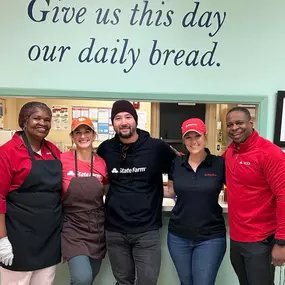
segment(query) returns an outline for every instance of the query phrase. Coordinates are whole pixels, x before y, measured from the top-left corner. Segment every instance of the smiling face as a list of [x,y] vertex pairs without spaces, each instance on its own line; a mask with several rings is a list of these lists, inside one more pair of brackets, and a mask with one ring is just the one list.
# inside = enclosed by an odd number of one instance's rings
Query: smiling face
[[130,114],[126,112],[120,112],[114,117],[113,122],[113,127],[117,135],[122,138],[125,139],[131,138],[136,132],[136,122],[133,116]]
[[230,138],[237,144],[245,142],[252,133],[253,131],[253,123],[251,119],[247,117],[247,116],[244,112],[240,111],[233,111],[229,113],[228,114],[226,119],[227,125],[227,131]]
[[200,134],[196,132],[192,131],[190,131],[185,134],[183,139],[184,141],[184,143],[187,149],[190,153],[191,154],[197,154],[204,151],[206,144],[207,141],[206,138],[204,134]]
[[35,112],[33,112],[25,123],[24,127],[27,134],[31,137],[37,140],[43,140],[49,133],[51,126],[51,116],[46,110],[38,108],[37,109],[36,107]]
[[77,148],[85,149],[92,148],[92,144],[96,136],[95,132],[88,126],[86,125],[82,125],[78,127],[71,133],[72,142],[73,141]]

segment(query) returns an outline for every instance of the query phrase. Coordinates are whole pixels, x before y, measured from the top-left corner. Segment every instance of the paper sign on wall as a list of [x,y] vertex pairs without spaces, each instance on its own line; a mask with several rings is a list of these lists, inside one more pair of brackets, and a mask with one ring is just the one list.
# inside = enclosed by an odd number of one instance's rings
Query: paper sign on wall
[[68,121],[68,107],[66,106],[52,106],[52,129],[55,130],[68,130],[69,126]]
[[137,126],[139,129],[146,130],[147,118],[147,113],[145,112],[137,112],[138,116],[138,124]]

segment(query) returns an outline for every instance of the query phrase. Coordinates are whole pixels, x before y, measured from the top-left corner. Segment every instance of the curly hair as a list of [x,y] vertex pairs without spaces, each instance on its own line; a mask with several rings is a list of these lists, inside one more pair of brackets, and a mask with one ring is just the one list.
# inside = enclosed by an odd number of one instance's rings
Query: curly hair
[[23,105],[19,113],[18,120],[18,124],[21,129],[24,129],[25,125],[32,114],[34,113],[39,109],[46,111],[50,117],[52,117],[52,113],[50,108],[44,103],[40,102],[35,102],[29,102]]

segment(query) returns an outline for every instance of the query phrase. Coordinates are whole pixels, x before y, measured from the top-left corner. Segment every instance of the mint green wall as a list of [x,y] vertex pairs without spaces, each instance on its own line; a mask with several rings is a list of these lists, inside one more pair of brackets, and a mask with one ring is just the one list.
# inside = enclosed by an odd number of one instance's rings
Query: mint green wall
[[[285,89],[285,59],[284,55],[285,1],[281,0],[264,1],[254,0],[227,1],[221,0],[205,0],[200,3],[198,14],[208,11],[213,15],[218,11],[222,17],[226,12],[226,19],[218,32],[213,38],[208,35],[217,29],[217,23],[212,16],[209,28],[181,28],[181,19],[186,12],[194,9],[194,1],[185,0],[167,1],[163,6],[159,0],[148,1],[153,10],[161,9],[165,11],[172,9],[174,13],[171,27],[137,26],[131,27],[128,23],[131,8],[137,3],[142,5],[143,1],[124,0],[119,2],[114,0],[104,1],[83,0],[79,1],[61,1],[51,0],[51,5],[73,5],[78,8],[85,6],[88,11],[85,22],[79,25],[74,23],[65,24],[53,23],[49,20],[41,23],[34,23],[27,15],[27,7],[30,1],[22,0],[17,2],[1,0],[4,8],[0,10],[0,96],[8,96],[61,97],[114,99],[121,98],[152,101],[246,102],[259,104],[259,132],[266,137],[272,140],[275,112],[275,95],[278,89]],[[78,63],[77,56],[82,49],[89,44],[89,37],[95,37],[99,45],[122,48],[115,39],[128,39],[132,48],[136,49],[140,48],[141,56],[130,72],[124,74],[123,69],[129,67],[129,60],[124,64],[110,64]],[[196,49],[202,54],[213,47],[213,42],[218,42],[213,61],[221,64],[203,67],[199,64],[195,66],[175,65],[171,64],[151,66],[148,61],[153,40],[157,40],[162,49],[189,50]],[[34,44],[43,45],[68,45],[72,48],[60,62],[30,61],[27,56],[29,48]],[[162,230],[163,262],[159,285],[173,285],[178,284],[173,266],[168,256],[165,241],[166,225]],[[116,9],[119,4],[122,11],[120,23],[116,25],[96,25],[94,19],[95,11],[100,7]],[[227,252],[217,280],[218,285],[237,285],[237,280],[231,268]],[[110,269],[105,265],[97,285],[106,285],[113,284]],[[35,17],[40,17],[40,10],[46,10],[46,1],[38,0],[36,6]],[[67,267],[59,266],[58,280],[68,280]],[[57,285],[65,283],[58,281]],[[167,218],[163,223],[167,225]]]
[[[242,96],[248,96],[251,102],[258,96],[264,96],[269,100],[264,109],[269,116],[263,120],[267,123],[264,135],[271,139],[273,135],[273,127],[275,104],[275,95],[278,89],[284,89],[285,60],[283,55],[285,19],[282,14],[285,8],[285,2],[281,0],[263,1],[253,0],[249,2],[245,0],[236,1],[210,0],[200,1],[195,21],[206,11],[206,15],[210,15],[209,27],[182,27],[181,20],[186,13],[193,11],[196,4],[188,0],[167,1],[151,0],[148,5],[153,11],[162,10],[164,20],[167,10],[173,10],[172,23],[169,27],[159,26],[130,26],[131,9],[137,2],[142,10],[143,1],[125,0],[119,4],[116,0],[102,1],[85,0],[81,1],[51,1],[49,8],[44,0],[35,1],[34,17],[40,19],[42,10],[52,10],[58,4],[60,8],[64,6],[74,6],[78,11],[83,5],[88,11],[81,19],[86,19],[82,24],[71,23],[65,24],[61,21],[52,24],[50,12],[46,21],[39,23],[33,22],[27,15],[28,0],[24,0],[15,5],[14,1],[3,1],[5,8],[0,10],[0,26],[5,28],[0,29],[0,95],[15,95],[66,96],[102,98],[120,97],[138,99],[148,98],[155,100],[162,98],[166,100],[198,100],[215,102],[220,94],[226,101],[239,101]],[[130,67],[130,58],[123,64],[110,64],[110,55],[107,63],[79,63],[77,59],[81,50],[89,44],[90,37],[96,37],[95,50],[103,46],[110,48],[117,47],[120,54],[123,39],[129,39],[129,48],[140,49],[140,57],[130,72],[124,74],[123,69]],[[157,40],[161,50],[169,49],[190,51],[194,49],[199,51],[200,56],[213,47],[213,42],[218,42],[213,58],[214,66],[187,66],[183,64],[176,66],[170,62],[165,65],[159,64],[151,67],[149,61],[153,40]],[[40,46],[70,46],[71,50],[64,56],[62,62],[29,61],[28,54],[30,47],[36,44]],[[120,22],[116,25],[102,25],[94,23],[97,8],[121,9]],[[212,37],[208,35],[217,31],[217,14],[223,19],[226,12],[225,19],[218,32]],[[121,40],[118,44],[115,39]]]

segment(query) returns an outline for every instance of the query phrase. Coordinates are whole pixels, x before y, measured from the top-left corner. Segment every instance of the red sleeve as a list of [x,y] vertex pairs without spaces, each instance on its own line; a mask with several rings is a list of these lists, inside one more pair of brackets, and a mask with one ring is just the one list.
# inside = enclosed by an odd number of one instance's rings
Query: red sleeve
[[12,168],[10,162],[11,158],[9,158],[7,153],[4,149],[0,147],[0,175],[1,179],[0,188],[0,213],[2,214],[6,213],[6,197],[9,192],[11,184],[12,184],[13,173]]
[[109,183],[107,175],[106,177],[104,177],[102,181],[103,185],[108,185]]
[[264,158],[264,174],[267,181],[272,191],[276,197],[277,205],[276,213],[277,229],[275,235],[275,239],[281,239],[285,240],[285,153],[277,146],[273,145],[268,151]]
[[104,171],[103,180],[102,181],[103,185],[108,185],[109,183],[108,176],[108,172],[106,164],[104,160],[103,159],[104,165]]
[[67,175],[67,173],[71,170],[73,173],[74,171],[74,161],[72,157],[71,159],[70,151],[66,151],[68,152],[61,153],[60,158],[61,158],[62,168],[62,191],[63,197],[67,191],[68,187],[73,176]]

